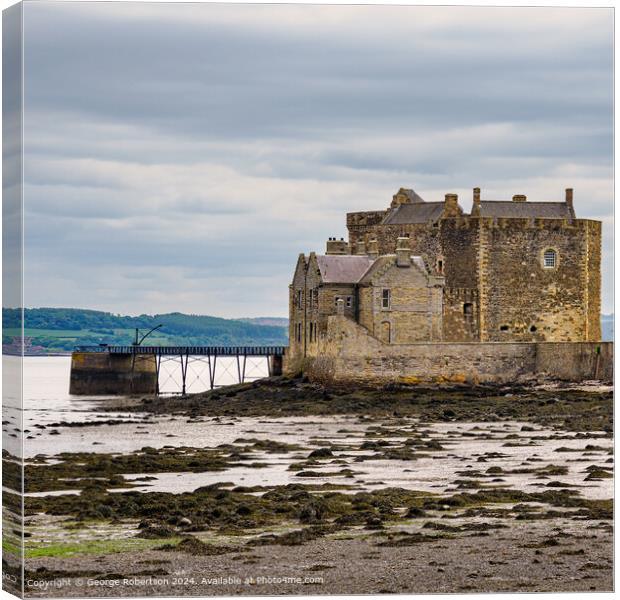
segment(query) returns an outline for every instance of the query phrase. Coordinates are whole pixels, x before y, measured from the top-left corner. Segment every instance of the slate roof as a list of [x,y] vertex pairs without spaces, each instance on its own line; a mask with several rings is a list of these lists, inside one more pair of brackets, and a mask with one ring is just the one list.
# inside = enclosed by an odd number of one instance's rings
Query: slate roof
[[[335,283],[352,284],[357,283],[368,277],[375,268],[389,260],[393,260],[395,255],[386,255],[382,256],[377,259],[372,259],[366,256],[360,255],[317,255],[316,257],[320,272],[324,283]],[[413,264],[417,267],[424,273],[426,273],[426,266],[421,256],[411,256]]]
[[404,203],[391,210],[383,220],[383,224],[397,224],[420,223],[425,223],[436,220],[440,217],[444,207],[444,202],[426,202],[422,201],[414,203]]
[[484,217],[503,218],[537,218],[560,219],[573,219],[576,217],[567,204],[563,202],[539,202],[491,201],[480,201],[480,216]]
[[367,256],[361,255],[317,255],[316,258],[322,278],[325,283],[357,283],[372,264],[374,260]]

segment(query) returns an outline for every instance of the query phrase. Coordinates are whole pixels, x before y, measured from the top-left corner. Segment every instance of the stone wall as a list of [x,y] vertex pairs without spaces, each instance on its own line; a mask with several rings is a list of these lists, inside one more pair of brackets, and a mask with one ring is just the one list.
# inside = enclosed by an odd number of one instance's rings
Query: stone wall
[[[443,341],[600,341],[601,235],[601,222],[588,220],[495,218],[463,215],[452,218],[442,218],[434,223],[411,223],[382,225],[378,218],[381,212],[371,213],[352,213],[346,216],[350,243],[353,248],[358,242],[376,239],[380,254],[393,253],[398,236],[409,236],[412,254],[422,256],[432,271],[442,271],[445,278],[443,305]],[[544,269],[542,263],[545,248],[557,251],[558,263],[556,269]]]
[[536,367],[537,372],[553,374],[557,378],[567,380],[584,380],[593,379],[607,381],[613,381],[613,342],[603,342],[599,343],[585,342],[564,343],[560,342],[546,342],[537,344]]
[[[481,285],[484,302],[482,306],[485,316],[481,330],[481,341],[599,341],[600,327],[588,332],[588,297],[598,296],[597,290],[589,290],[588,263],[593,261],[588,257],[588,221],[576,221],[572,224],[559,220],[498,219],[495,223],[485,223],[488,244],[484,250],[486,259],[482,268]],[[544,268],[542,255],[546,249],[555,250],[558,265],[554,268]]]
[[155,393],[157,382],[155,355],[138,355],[134,357],[129,354],[111,354],[107,352],[73,352],[70,379],[70,394],[79,395],[123,395],[149,393]]
[[[360,289],[359,321],[371,334],[383,341],[395,344],[404,344],[421,341],[441,341],[443,277],[430,277],[409,260],[409,266],[397,266],[397,259],[393,257],[381,257],[382,262]],[[382,304],[383,289],[390,289],[390,306],[386,308]]]
[[584,291],[585,301],[587,308],[587,340],[597,341],[601,339],[601,323],[600,319],[601,311],[601,256],[602,234],[602,223],[598,221],[589,220],[585,222],[585,227],[587,238],[587,253],[588,259],[586,265],[587,271],[586,280],[584,283]]
[[[295,363],[304,356],[306,321],[306,312],[305,308],[306,296],[306,279],[307,265],[305,256],[300,253],[297,263],[291,286],[289,288],[289,348],[288,352],[291,363]],[[301,334],[300,339],[298,339],[298,326],[301,326]],[[298,295],[301,291],[300,303]]]
[[346,317],[335,316],[329,318],[328,335],[320,340],[320,350],[317,358],[305,358],[304,372],[314,379],[320,381],[369,383],[404,382],[414,383],[421,382],[518,382],[539,374],[555,379],[578,381],[597,378],[611,381],[613,366],[613,343],[547,343],[525,342],[457,343],[419,343],[403,345],[384,344],[368,334],[366,330]]

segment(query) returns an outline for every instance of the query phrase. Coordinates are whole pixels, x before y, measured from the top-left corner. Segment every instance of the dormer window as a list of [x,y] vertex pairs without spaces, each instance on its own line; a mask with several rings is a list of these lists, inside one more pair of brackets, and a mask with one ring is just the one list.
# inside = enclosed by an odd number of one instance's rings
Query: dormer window
[[546,249],[543,254],[543,267],[546,269],[552,269],[556,268],[557,264],[557,254],[555,250],[551,249]]

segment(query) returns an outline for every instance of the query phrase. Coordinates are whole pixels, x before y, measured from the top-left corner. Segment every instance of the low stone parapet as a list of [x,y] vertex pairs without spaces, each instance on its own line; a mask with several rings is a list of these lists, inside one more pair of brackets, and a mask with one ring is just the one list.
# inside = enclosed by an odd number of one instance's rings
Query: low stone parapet
[[375,383],[399,382],[408,383],[450,382],[459,383],[511,383],[529,380],[538,376],[567,381],[601,380],[610,382],[613,377],[613,342],[493,342],[386,344],[370,335],[367,330],[350,319],[337,315],[329,318],[327,335],[320,340],[317,356],[306,357],[303,362],[303,372],[316,381]]

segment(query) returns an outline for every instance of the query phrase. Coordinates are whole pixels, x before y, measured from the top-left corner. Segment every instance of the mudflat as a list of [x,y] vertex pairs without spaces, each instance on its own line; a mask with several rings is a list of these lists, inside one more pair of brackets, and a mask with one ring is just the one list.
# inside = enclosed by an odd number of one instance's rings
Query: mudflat
[[613,461],[612,392],[604,386],[564,386],[429,388],[400,386],[371,390],[330,389],[301,380],[276,378],[184,398],[135,398],[110,401],[104,406],[114,417],[91,424],[57,421],[41,427],[32,447],[44,450],[54,447],[45,438],[54,432],[53,445],[66,451],[37,453],[26,462],[26,592],[32,596],[187,595],[498,591],[607,591],[612,589]]

